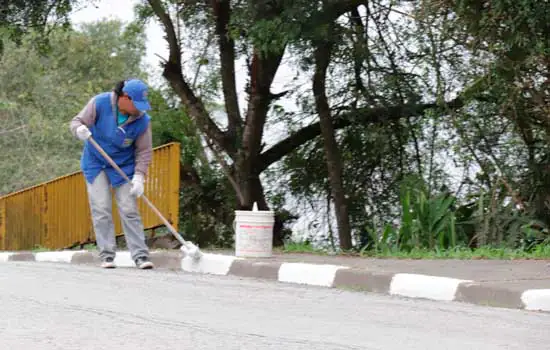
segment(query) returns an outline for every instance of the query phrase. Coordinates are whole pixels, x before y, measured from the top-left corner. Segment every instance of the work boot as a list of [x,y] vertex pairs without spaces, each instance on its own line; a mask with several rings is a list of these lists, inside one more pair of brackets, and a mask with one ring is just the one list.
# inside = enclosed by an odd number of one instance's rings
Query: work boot
[[154,268],[154,266],[152,262],[146,257],[140,257],[135,260],[135,262],[136,266],[140,269],[150,269]]

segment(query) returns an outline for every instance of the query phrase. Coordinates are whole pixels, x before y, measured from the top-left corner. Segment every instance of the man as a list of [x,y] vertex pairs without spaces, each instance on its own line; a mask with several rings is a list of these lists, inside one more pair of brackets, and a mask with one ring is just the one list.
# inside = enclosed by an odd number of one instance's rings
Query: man
[[[144,182],[152,156],[152,136],[150,118],[146,112],[151,109],[147,98],[148,86],[142,81],[135,78],[118,83],[112,92],[104,92],[93,97],[87,104],[71,121],[70,128],[72,135],[85,142],[81,161],[81,167],[86,180],[87,190],[94,229],[102,268],[115,268],[116,242],[112,215],[111,186],[114,190],[125,238],[133,260],[139,269],[149,269],[154,267],[150,260],[141,218],[138,209],[137,200],[144,192]],[[127,183],[88,140],[91,135],[95,140],[131,180],[131,184]]]

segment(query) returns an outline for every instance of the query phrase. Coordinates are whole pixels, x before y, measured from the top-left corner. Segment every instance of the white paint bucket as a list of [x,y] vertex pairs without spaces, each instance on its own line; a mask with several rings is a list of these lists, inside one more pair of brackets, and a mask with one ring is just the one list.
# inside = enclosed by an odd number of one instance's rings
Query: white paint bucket
[[235,239],[235,255],[238,257],[272,257],[273,230],[275,218],[273,211],[258,211],[255,203],[252,211],[242,211],[236,210],[234,223]]

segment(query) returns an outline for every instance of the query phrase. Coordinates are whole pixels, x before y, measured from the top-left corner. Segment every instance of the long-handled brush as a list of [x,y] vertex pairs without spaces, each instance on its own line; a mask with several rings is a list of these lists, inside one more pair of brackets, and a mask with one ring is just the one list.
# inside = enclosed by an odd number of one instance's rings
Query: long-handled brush
[[[195,260],[202,258],[202,253],[197,246],[190,242],[186,241],[182,237],[162,214],[151,202],[144,194],[141,197],[157,216],[162,220],[164,224],[175,237],[182,245],[180,249],[184,254],[190,257]],[[130,184],[130,180],[127,176],[101,147],[94,139],[90,136],[88,140],[102,155],[121,176]]]

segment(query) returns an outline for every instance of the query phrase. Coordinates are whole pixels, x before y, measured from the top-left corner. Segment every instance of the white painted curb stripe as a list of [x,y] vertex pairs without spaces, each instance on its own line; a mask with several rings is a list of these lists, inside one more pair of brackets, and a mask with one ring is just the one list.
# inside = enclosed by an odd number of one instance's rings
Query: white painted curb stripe
[[218,275],[227,275],[231,266],[234,261],[240,259],[233,256],[214,254],[203,253],[202,257],[197,261],[188,256],[182,259],[181,263],[181,267],[183,271],[189,272],[209,274]]
[[124,251],[120,252],[116,252],[116,254],[114,262],[117,267],[134,267],[136,266],[134,261],[133,261],[131,257],[131,253],[127,251]]
[[445,277],[423,275],[417,274],[398,273],[393,276],[390,286],[389,294],[415,298],[424,298],[433,300],[448,301],[453,301],[459,284],[465,282],[470,282],[472,281]]
[[39,252],[35,253],[35,260],[39,262],[59,262],[70,263],[73,255],[80,252],[84,252],[84,250],[80,251],[61,251],[43,252]]
[[[443,301],[453,301],[458,287],[461,283],[468,283],[474,281],[445,277],[403,273],[393,275],[388,294],[416,298],[420,298]],[[290,283],[332,287],[337,271],[341,269],[349,269],[349,266],[311,264],[305,263],[282,263],[278,272],[278,281]],[[181,265],[182,271],[219,275],[228,275],[233,261],[242,259],[234,256],[204,253],[201,259],[196,261],[189,257],[182,259]],[[550,289],[531,289],[523,292],[521,298],[526,310],[535,311],[550,311]],[[59,262],[70,263],[74,254],[89,252],[85,250],[78,251],[59,251],[34,253],[36,262]],[[135,267],[129,251],[117,252],[115,260],[116,265],[122,267]],[[0,252],[0,262],[8,262],[11,256],[16,255],[16,252]]]
[[332,287],[336,272],[340,269],[347,269],[350,267],[334,265],[322,265],[302,263],[282,263],[278,273],[278,281],[282,282],[313,285],[320,286]]
[[3,252],[1,253],[0,254],[0,262],[8,262],[10,257],[15,254],[12,252]]
[[532,290],[527,290],[523,292],[521,298],[526,310],[545,311],[550,311],[550,289],[530,289]]

